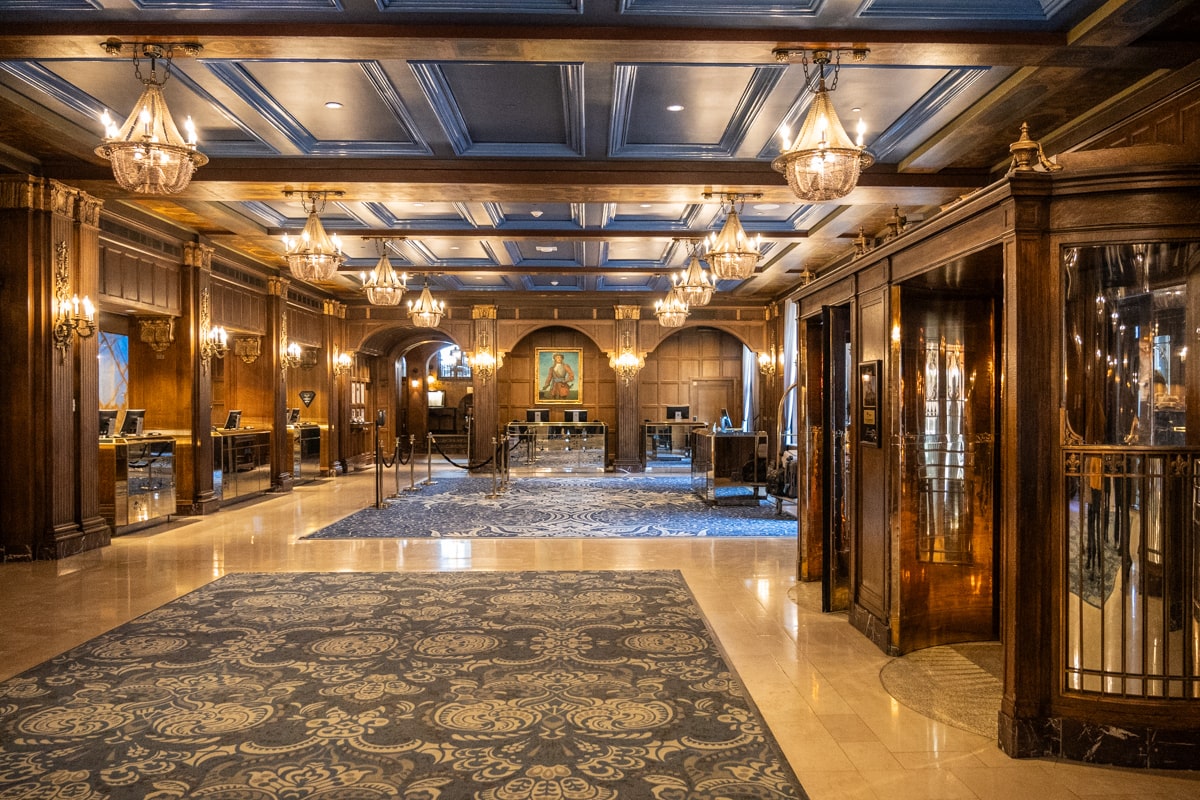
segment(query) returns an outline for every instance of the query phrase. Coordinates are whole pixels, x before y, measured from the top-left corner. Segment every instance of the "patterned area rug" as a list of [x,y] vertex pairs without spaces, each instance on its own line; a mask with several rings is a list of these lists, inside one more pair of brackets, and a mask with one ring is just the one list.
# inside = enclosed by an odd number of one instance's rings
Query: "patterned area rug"
[[1001,704],[1003,646],[997,642],[982,642],[933,647],[916,651],[890,661],[880,672],[880,679],[886,691],[900,702],[926,716],[944,723],[995,740],[998,735],[997,719]]
[[382,509],[366,508],[310,535],[305,539],[444,537],[657,537],[680,536],[735,537],[796,536],[796,521],[775,515],[773,503],[710,507],[691,492],[689,476],[649,478],[523,478],[512,481],[509,489],[495,498],[487,498],[493,486],[490,478],[451,478],[399,498]]
[[779,748],[723,658],[679,572],[600,572],[243,574],[227,576],[0,685],[0,798],[283,800],[305,798],[443,800],[622,800],[806,798]]

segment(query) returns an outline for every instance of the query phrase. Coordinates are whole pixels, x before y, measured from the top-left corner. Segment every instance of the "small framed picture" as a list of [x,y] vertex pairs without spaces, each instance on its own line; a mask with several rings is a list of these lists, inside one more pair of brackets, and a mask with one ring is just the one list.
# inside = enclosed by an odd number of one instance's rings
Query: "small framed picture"
[[879,381],[881,361],[876,360],[859,363],[860,381],[860,443],[877,447],[881,446],[879,426]]

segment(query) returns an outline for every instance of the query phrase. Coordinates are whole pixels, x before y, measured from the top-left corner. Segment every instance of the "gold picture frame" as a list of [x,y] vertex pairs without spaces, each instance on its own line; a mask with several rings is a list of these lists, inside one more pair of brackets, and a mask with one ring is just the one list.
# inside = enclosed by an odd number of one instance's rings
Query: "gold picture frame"
[[537,403],[581,404],[584,400],[583,383],[583,360],[581,348],[535,348],[535,368],[534,383]]

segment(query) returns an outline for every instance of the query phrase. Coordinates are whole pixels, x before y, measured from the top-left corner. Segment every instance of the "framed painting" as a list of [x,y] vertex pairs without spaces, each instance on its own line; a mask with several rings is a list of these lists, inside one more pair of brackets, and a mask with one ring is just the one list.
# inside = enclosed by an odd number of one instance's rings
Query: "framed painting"
[[582,348],[535,348],[535,371],[534,381],[536,388],[536,400],[540,403],[560,403],[579,404],[583,402]]

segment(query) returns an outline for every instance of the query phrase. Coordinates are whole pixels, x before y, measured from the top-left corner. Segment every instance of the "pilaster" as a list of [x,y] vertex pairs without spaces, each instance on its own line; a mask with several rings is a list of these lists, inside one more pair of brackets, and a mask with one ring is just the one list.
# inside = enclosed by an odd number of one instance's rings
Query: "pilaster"
[[[477,305],[472,307],[472,358],[473,415],[470,429],[471,449],[476,461],[484,460],[496,450],[493,439],[499,437],[498,407],[495,374],[502,356],[497,347],[497,307],[493,305]],[[477,357],[486,351],[495,361],[490,374],[476,366]]]
[[[616,382],[616,451],[613,464],[616,469],[638,473],[643,470],[642,451],[643,445],[639,420],[639,394],[640,382],[638,374],[628,379],[618,378]],[[614,306],[614,340],[617,344],[612,357],[618,358],[625,353],[644,358],[639,348],[640,306],[628,305]]]

